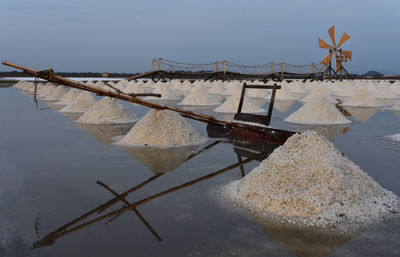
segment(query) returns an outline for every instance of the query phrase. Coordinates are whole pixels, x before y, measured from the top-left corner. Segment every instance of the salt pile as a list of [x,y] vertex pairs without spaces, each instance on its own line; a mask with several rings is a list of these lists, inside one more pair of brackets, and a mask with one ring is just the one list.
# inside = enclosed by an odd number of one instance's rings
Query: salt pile
[[208,93],[207,94],[207,89],[197,88],[198,86],[192,90],[182,101],[177,104],[180,105],[196,105],[207,106],[220,105],[221,102],[216,99],[215,97]]
[[291,123],[313,125],[334,125],[347,124],[352,122],[345,118],[337,108],[332,104],[329,101],[325,96],[315,97],[311,102],[306,103],[300,108],[295,112],[288,116],[284,121]]
[[81,92],[80,90],[72,88],[73,89],[71,89],[59,99],[59,101],[54,104],[56,105],[67,105],[76,99],[77,97]]
[[213,85],[209,88],[208,93],[215,94],[222,94],[225,90],[225,89],[222,83],[213,83]]
[[75,100],[60,110],[60,112],[69,113],[83,113],[87,111],[96,101],[93,97],[91,92],[86,91],[82,91]]
[[160,98],[152,97],[146,97],[146,99],[155,100],[179,100],[180,98],[179,96],[175,94],[175,92],[165,85],[164,85],[157,87],[152,93],[161,94],[161,96]]
[[151,109],[144,117],[138,121],[129,133],[117,143],[121,145],[132,146],[144,146],[165,148],[170,147],[193,145],[199,145],[207,141],[207,139],[198,134],[178,113],[167,110],[159,110]]
[[127,124],[136,122],[136,116],[123,106],[118,99],[113,98],[109,97],[105,97],[91,106],[78,120],[77,123],[98,124]]
[[[226,113],[236,113],[238,108],[240,98],[240,94],[235,94],[237,95],[232,95],[227,98],[223,103],[223,104],[218,107],[214,110],[215,112]],[[265,110],[256,105],[253,101],[251,101],[253,100],[246,95],[245,94],[243,102],[242,111],[244,113],[256,113],[265,112]]]
[[329,100],[329,102],[333,103],[338,102],[331,97],[326,89],[321,87],[317,87],[310,93],[299,101],[304,102],[309,102],[316,98],[324,97]]
[[391,90],[389,86],[378,86],[375,90],[373,95],[375,98],[379,98],[392,99],[398,98],[396,94]]
[[234,182],[225,187],[225,192],[236,201],[255,212],[268,217],[279,218],[282,222],[305,226],[312,226],[324,228],[347,229],[359,225],[366,225],[381,221],[385,217],[399,208],[399,198],[391,192],[383,188],[351,161],[345,157],[331,143],[314,131],[308,131],[302,134],[296,134],[289,138],[285,144],[275,149],[271,155],[242,179]]
[[65,88],[62,86],[58,86],[53,90],[47,96],[46,94],[45,100],[48,101],[57,101],[63,97],[67,92]]
[[296,98],[297,97],[293,96],[287,88],[286,86],[282,86],[281,89],[276,90],[276,92],[275,99],[280,100],[295,100]]
[[376,103],[376,102],[373,96],[372,96],[367,88],[360,88],[359,90],[355,92],[355,94],[348,99],[343,103],[343,106],[353,106],[368,107],[372,107],[381,106],[380,104]]

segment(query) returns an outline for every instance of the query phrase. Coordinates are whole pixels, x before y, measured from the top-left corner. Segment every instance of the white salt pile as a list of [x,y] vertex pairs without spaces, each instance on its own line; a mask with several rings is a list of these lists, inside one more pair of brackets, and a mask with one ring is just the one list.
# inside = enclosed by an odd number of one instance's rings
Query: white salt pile
[[215,94],[222,94],[225,90],[225,89],[222,83],[215,82],[217,83],[213,83],[213,85],[209,88],[208,93]]
[[[240,98],[240,94],[235,94],[237,95],[232,95],[227,98],[220,106],[213,110],[216,112],[223,113],[236,113],[238,108]],[[265,110],[261,108],[252,101],[253,100],[246,95],[245,96],[243,101],[242,112],[245,113],[256,113],[265,112]]]
[[400,134],[395,134],[393,135],[389,135],[384,137],[387,138],[387,139],[395,141],[400,142]]
[[316,98],[324,97],[329,100],[329,102],[333,103],[338,102],[333,98],[331,97],[326,89],[321,87],[317,87],[306,96],[299,101],[304,102],[309,102]]
[[129,146],[144,146],[165,148],[172,147],[192,145],[199,145],[207,141],[207,139],[198,134],[178,113],[167,110],[159,110],[151,109],[144,117],[138,121],[128,134],[119,141],[117,144]]
[[281,89],[276,90],[276,92],[275,99],[280,100],[294,100],[297,98],[293,95],[292,95],[286,86],[282,86]]
[[105,97],[91,106],[78,120],[77,123],[96,124],[127,124],[136,122],[136,116],[123,106],[118,99],[113,98],[109,97]]
[[389,214],[399,209],[399,199],[395,194],[383,188],[351,161],[335,148],[333,144],[314,131],[308,131],[301,134],[296,134],[289,138],[284,145],[274,150],[272,154],[257,167],[241,180],[233,182],[224,188],[224,192],[234,200],[242,204],[256,213],[268,217],[278,218],[281,222],[295,224],[301,226],[312,226],[324,228],[341,229],[355,228],[360,225],[365,225],[379,222]]
[[340,111],[332,104],[331,104],[327,98],[323,96],[313,98],[311,102],[306,103],[300,108],[295,112],[288,116],[284,121],[291,123],[313,125],[334,125],[347,124],[352,122],[344,117]]
[[374,107],[381,106],[380,104],[376,103],[376,102],[373,96],[372,96],[367,88],[361,88],[355,92],[355,94],[345,101],[342,105],[345,106],[350,106],[369,107]]
[[58,86],[53,90],[47,95],[46,95],[44,100],[47,101],[57,101],[63,97],[67,92],[67,90],[62,86]]
[[196,90],[196,86],[180,103],[179,101],[178,105],[186,105],[195,106],[193,105],[202,106],[210,106],[219,105],[222,103],[221,102],[217,100],[214,96],[208,93],[207,93],[206,89],[202,90],[200,89]]
[[77,98],[78,96],[81,92],[80,90],[72,88],[73,89],[71,89],[59,99],[59,101],[54,104],[56,105],[67,105]]
[[83,113],[87,111],[96,101],[93,97],[92,93],[91,93],[87,91],[82,91],[75,100],[60,110],[60,112],[69,113]]
[[391,90],[389,86],[378,86],[375,90],[373,94],[374,97],[377,98],[394,99],[398,98],[396,94]]
[[170,86],[162,85],[153,90],[153,93],[160,94],[161,94],[161,96],[160,98],[152,97],[146,97],[146,99],[155,100],[180,100],[180,98],[173,90],[168,87]]

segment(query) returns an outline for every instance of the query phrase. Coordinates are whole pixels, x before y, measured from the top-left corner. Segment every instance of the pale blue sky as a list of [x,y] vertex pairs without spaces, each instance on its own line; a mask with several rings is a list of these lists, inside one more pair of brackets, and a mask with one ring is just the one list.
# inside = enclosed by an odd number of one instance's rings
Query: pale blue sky
[[[315,0],[246,1],[238,0],[166,0],[162,1],[126,0],[70,0],[66,1],[48,0],[0,0],[0,59],[39,69],[51,67],[57,71],[142,72],[150,70],[152,57],[160,57],[190,63],[205,63],[225,59],[239,64],[252,65],[273,61],[294,64],[306,64],[319,61],[327,54],[326,50],[318,48],[318,36],[330,43],[327,29],[335,24],[338,39],[346,31],[352,38],[343,45],[343,50],[353,50],[353,61],[344,65],[352,73],[364,73],[369,70],[375,70],[386,73],[400,73],[399,63],[400,49],[400,0],[375,1],[367,0],[339,0],[335,1]],[[12,70],[1,65],[0,71]]]

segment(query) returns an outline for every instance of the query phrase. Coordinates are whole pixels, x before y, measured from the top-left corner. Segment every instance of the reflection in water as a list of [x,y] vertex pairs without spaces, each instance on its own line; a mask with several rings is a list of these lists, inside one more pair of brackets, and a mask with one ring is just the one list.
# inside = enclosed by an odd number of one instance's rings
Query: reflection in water
[[282,245],[290,252],[300,257],[319,257],[326,256],[342,246],[344,244],[354,238],[357,233],[355,231],[343,233],[335,232],[320,231],[310,228],[303,228],[282,224],[274,220],[268,219],[264,217],[260,217],[253,214],[250,214],[251,219],[262,228],[268,237]]
[[276,100],[274,103],[274,108],[280,112],[283,113],[287,112],[292,106],[294,103],[294,101],[292,100]]
[[197,145],[187,146],[171,148],[164,148],[142,147],[124,147],[126,151],[132,155],[138,161],[145,166],[154,173],[159,174],[165,173],[173,171],[179,167],[182,163],[186,161],[191,154],[198,146]]
[[73,121],[77,121],[83,114],[84,113],[62,113],[63,115],[69,118]]
[[325,137],[330,141],[333,141],[335,137],[341,133],[341,134],[345,134],[349,131],[349,127],[343,126],[295,126],[290,127],[295,130],[297,132],[304,132],[308,130],[312,130],[316,131]]
[[364,123],[365,122],[371,118],[379,109],[380,108],[372,107],[346,107],[347,111],[357,120]]
[[[111,199],[73,220],[61,226],[52,232],[42,238],[33,244],[33,248],[38,248],[54,244],[58,238],[79,230],[96,223],[109,218],[108,222],[111,223],[121,215],[127,211],[132,210],[150,231],[155,236],[158,241],[161,241],[161,237],[149,223],[144,218],[137,210],[137,207],[155,199],[180,190],[201,182],[205,181],[219,175],[238,167],[242,167],[244,176],[243,165],[257,159],[264,159],[270,153],[263,153],[259,154],[256,154],[244,160],[240,160],[236,163],[198,178],[170,188],[161,192],[152,195],[130,204],[126,199],[127,196],[132,193],[157,179],[165,174],[157,174],[151,177],[139,184],[134,186],[123,193],[119,194],[104,183],[99,181],[96,183],[98,184],[113,194],[114,198]],[[123,206],[118,209],[114,209],[105,214],[101,213],[113,206],[118,202],[122,202]],[[215,142],[202,149],[208,149],[217,144]],[[94,215],[98,216],[93,218],[88,220],[88,218]],[[241,159],[241,155],[237,157]],[[199,151],[200,154],[203,151]]]
[[54,102],[46,102],[46,105],[50,108],[55,111],[58,111],[60,110],[65,106],[55,105]]
[[400,110],[392,110],[392,111],[396,116],[400,118]]
[[255,98],[251,98],[252,101],[260,108],[261,108],[266,104],[267,100],[268,99],[257,97]]
[[133,126],[133,124],[89,124],[77,123],[80,128],[86,131],[99,141],[104,144],[108,146],[109,146],[113,143],[112,140],[113,137],[120,136],[127,134]]
[[398,99],[389,99],[379,98],[375,98],[376,103],[380,105],[388,106],[392,106],[397,100]]

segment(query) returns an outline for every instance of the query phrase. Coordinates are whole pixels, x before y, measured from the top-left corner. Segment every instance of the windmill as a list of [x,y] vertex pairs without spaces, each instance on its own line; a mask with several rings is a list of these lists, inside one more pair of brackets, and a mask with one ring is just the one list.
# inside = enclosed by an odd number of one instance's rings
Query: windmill
[[[325,75],[326,75],[331,79],[333,75],[342,79],[343,74],[347,78],[349,74],[343,66],[342,63],[348,60],[352,60],[352,51],[346,51],[339,48],[351,37],[346,33],[344,32],[338,44],[336,46],[335,35],[335,26],[333,26],[328,30],[332,43],[333,47],[327,43],[320,38],[318,38],[319,42],[319,48],[329,49],[329,54],[323,59],[319,62],[326,67],[325,71]],[[335,56],[336,66],[336,71],[332,68],[331,61],[334,55]]]

